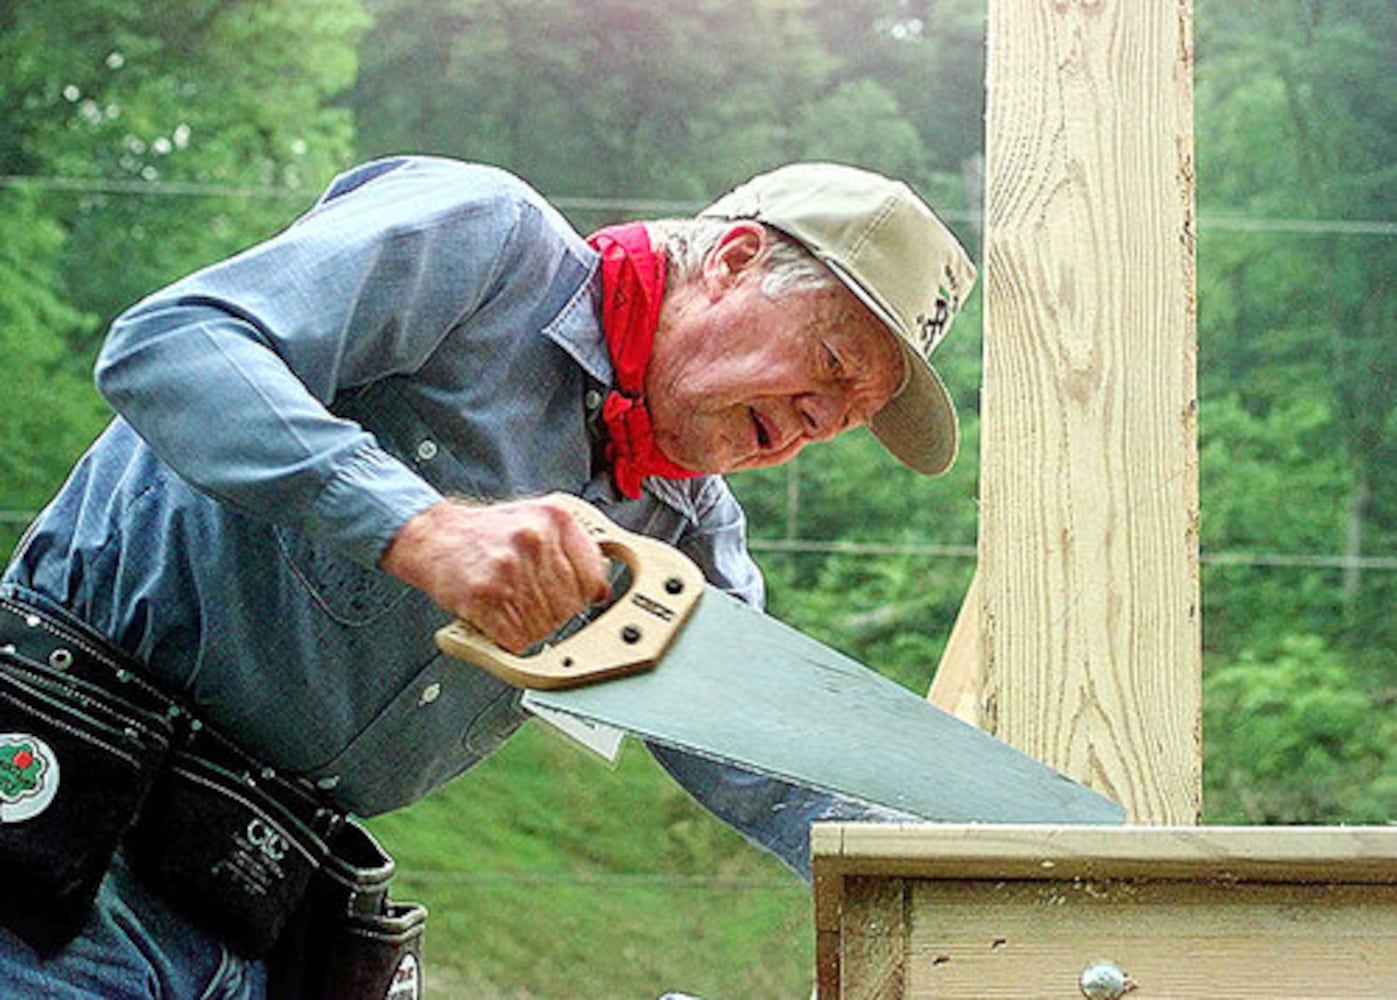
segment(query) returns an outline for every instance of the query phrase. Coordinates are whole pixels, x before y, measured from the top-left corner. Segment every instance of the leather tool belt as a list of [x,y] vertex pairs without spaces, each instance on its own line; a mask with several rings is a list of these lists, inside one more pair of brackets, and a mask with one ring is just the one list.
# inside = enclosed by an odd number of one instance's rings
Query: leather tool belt
[[427,912],[416,904],[394,904],[387,894],[393,861],[361,826],[322,802],[308,783],[262,765],[153,684],[141,663],[81,624],[7,597],[0,597],[0,863],[7,873],[7,890],[0,898],[0,921],[43,955],[54,954],[82,930],[115,851],[123,850],[140,879],[235,952],[253,959],[271,955],[271,997],[417,997],[420,993],[420,939]]

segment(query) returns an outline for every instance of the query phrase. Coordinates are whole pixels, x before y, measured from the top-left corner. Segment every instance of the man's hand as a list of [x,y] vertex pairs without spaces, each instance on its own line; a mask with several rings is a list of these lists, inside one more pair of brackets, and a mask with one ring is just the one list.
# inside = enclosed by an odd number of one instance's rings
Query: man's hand
[[442,608],[462,619],[514,654],[548,635],[590,605],[608,598],[608,563],[597,544],[566,510],[547,497],[480,506],[453,500],[443,501],[407,521],[380,558],[380,567],[431,596]]

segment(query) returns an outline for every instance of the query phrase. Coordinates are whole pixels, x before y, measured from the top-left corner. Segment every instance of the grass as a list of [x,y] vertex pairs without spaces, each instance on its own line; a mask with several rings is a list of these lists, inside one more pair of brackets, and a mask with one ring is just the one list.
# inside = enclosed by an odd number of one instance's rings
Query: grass
[[629,741],[614,769],[537,723],[530,723],[499,752],[413,808],[373,820],[370,825],[399,862],[394,897],[422,901],[431,910],[424,946],[429,997],[438,998],[534,1000],[653,1000],[671,989],[709,999],[808,997],[814,970],[811,898],[806,884],[703,811],[634,743]]

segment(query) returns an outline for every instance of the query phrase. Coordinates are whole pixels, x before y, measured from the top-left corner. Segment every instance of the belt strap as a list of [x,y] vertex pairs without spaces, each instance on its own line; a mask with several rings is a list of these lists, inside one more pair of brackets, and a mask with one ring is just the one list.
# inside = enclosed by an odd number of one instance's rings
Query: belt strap
[[306,779],[285,776],[243,751],[236,743],[202,721],[186,706],[151,681],[145,664],[84,623],[65,618],[12,595],[0,597],[0,652],[10,652],[47,668],[55,674],[88,683],[148,710],[175,719],[178,734],[176,745],[181,751],[211,762],[229,772],[246,776],[250,784],[261,789],[322,837],[338,828],[344,816],[325,802]]
[[61,618],[45,610],[13,597],[0,597],[0,652],[11,652],[51,669],[54,673],[87,682],[135,703],[141,708],[175,717],[182,713],[178,703],[146,679],[144,668],[140,661],[91,628]]

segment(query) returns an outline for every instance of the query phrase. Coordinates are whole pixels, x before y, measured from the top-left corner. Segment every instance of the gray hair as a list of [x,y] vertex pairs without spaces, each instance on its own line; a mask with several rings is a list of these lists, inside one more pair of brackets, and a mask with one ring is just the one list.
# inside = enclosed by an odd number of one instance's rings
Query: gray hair
[[[647,220],[646,224],[656,243],[664,247],[667,254],[670,279],[677,285],[693,280],[697,277],[708,254],[717,247],[721,238],[731,225],[731,220],[711,218]],[[796,240],[769,226],[762,226],[772,240],[765,259],[766,268],[760,288],[769,299],[777,299],[796,291],[813,291],[833,286],[838,280],[833,273]]]

